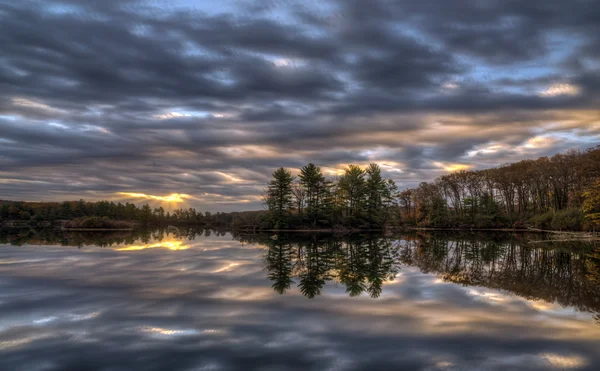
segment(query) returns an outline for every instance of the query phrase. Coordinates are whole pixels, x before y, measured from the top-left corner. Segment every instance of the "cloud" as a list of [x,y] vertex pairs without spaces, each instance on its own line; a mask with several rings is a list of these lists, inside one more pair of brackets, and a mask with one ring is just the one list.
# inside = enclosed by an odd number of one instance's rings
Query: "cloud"
[[575,95],[579,94],[579,88],[570,84],[565,84],[557,83],[553,84],[546,89],[539,93],[543,96],[550,97],[564,95]]
[[[391,1],[263,2],[243,1],[221,6],[199,5],[193,9],[184,3],[53,0],[44,3],[0,1],[0,85],[4,94],[0,99],[0,177],[23,181],[0,183],[0,198],[17,199],[113,198],[117,191],[158,195],[182,193],[196,197],[185,203],[212,210],[260,208],[258,200],[236,205],[236,201],[257,200],[273,168],[283,166],[297,169],[310,160],[325,168],[337,169],[343,164],[377,162],[393,164],[386,173],[404,186],[431,179],[458,163],[473,169],[555,152],[568,148],[587,148],[600,139],[598,104],[600,100],[600,30],[595,16],[598,2],[583,0],[570,4],[560,1],[505,2],[501,1]],[[540,135],[540,130],[547,130],[548,145],[524,145]],[[499,145],[495,153],[481,150]]]

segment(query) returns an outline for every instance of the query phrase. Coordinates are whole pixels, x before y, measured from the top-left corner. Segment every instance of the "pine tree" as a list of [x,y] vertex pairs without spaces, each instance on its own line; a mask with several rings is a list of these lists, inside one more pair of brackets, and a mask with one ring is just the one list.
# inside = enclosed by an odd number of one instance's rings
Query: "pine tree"
[[294,179],[290,171],[283,168],[279,168],[272,174],[273,178],[268,185],[266,202],[272,217],[273,223],[275,228],[280,228],[286,226],[289,213],[289,211],[292,207],[292,183]]
[[301,185],[304,190],[306,201],[306,214],[313,226],[316,226],[317,222],[321,216],[321,207],[324,197],[324,193],[326,189],[325,184],[325,180],[320,167],[316,166],[312,163],[310,163],[302,168],[299,176]]
[[386,181],[382,178],[380,167],[376,164],[370,164],[366,171],[368,177],[365,184],[366,202],[366,216],[370,227],[380,227],[385,219],[384,211],[384,202],[390,197],[387,195],[388,191]]
[[339,188],[341,195],[341,197],[344,201],[346,208],[345,215],[355,218],[359,218],[362,214],[364,204],[365,188],[365,171],[357,165],[349,165],[344,174],[339,178]]

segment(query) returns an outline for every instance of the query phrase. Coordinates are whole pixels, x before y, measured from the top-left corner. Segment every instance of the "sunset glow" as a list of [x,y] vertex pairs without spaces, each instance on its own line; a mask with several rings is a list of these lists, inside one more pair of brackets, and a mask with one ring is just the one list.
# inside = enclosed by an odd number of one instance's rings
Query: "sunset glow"
[[470,165],[455,163],[449,163],[435,162],[434,165],[438,167],[443,169],[448,172],[454,172],[464,170],[468,170],[472,167]]
[[577,86],[570,84],[558,83],[550,86],[546,89],[540,93],[541,96],[550,97],[565,95],[569,95],[573,96],[579,94],[579,89]]
[[155,200],[165,202],[171,202],[175,203],[184,202],[185,199],[191,198],[191,196],[186,194],[173,193],[169,195],[165,196],[149,195],[150,194],[141,193],[119,192],[118,195],[126,196],[131,198],[135,198],[151,200]]

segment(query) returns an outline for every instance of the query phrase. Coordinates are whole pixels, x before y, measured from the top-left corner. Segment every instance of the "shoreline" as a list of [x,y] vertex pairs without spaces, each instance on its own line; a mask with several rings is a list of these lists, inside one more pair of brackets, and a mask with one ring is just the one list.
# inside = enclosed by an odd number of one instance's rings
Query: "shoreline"
[[[390,229],[331,229],[333,228],[325,229],[318,229],[313,228],[309,229],[270,229],[256,230],[256,232],[315,232],[340,233],[357,232],[383,232],[390,231]],[[234,231],[251,231],[249,230],[244,230],[228,229]]]
[[133,228],[62,228],[59,230],[64,231],[92,231],[90,232],[99,231],[132,231],[135,229]]
[[489,231],[512,232],[534,232],[538,233],[547,232],[542,230],[536,231],[524,228],[453,228],[431,227],[409,227],[408,230],[421,231],[464,231],[468,232],[485,231]]
[[[600,232],[574,231],[547,230],[535,228],[453,228],[431,227],[380,228],[374,229],[351,228],[347,229],[323,228],[283,229],[239,229],[227,227],[193,226],[187,226],[187,227],[230,231],[254,234],[263,233],[335,233],[340,234],[363,233],[373,232],[390,233],[415,232],[422,231],[475,232],[501,232],[524,233],[545,233],[566,236],[594,239],[600,239]],[[53,229],[68,232],[76,231],[79,232],[99,232],[122,231],[133,231],[141,228],[128,227],[130,228],[60,228],[45,226],[20,225],[18,226],[12,225],[8,226],[4,225],[0,225],[0,229],[16,229],[23,228],[46,229]],[[156,229],[158,226],[148,226],[152,229]],[[187,228],[184,225],[180,228]]]

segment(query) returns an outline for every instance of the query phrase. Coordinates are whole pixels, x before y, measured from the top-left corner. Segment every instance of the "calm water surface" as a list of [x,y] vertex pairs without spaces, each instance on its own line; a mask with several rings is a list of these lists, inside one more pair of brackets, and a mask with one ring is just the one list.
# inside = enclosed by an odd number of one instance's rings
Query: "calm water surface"
[[326,235],[235,236],[224,233],[186,231],[175,235],[163,232],[103,234],[20,231],[0,231],[0,370],[438,370],[543,370],[600,370],[600,249],[595,245],[544,242],[544,236],[428,234],[387,237],[368,235],[341,237]]

